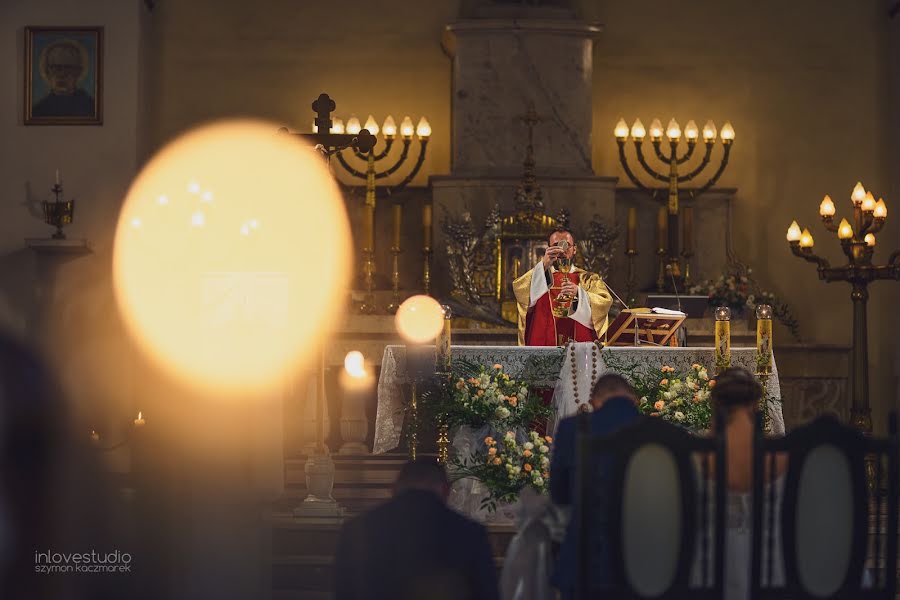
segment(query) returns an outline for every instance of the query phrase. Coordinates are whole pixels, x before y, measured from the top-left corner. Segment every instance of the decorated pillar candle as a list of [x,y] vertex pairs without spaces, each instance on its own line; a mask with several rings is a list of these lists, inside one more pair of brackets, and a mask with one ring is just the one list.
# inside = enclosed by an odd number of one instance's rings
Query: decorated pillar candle
[[761,304],[756,307],[757,329],[757,372],[761,374],[770,374],[772,366],[772,318],[773,314],[772,307],[766,304]]
[[423,214],[422,218],[423,224],[423,247],[431,249],[432,235],[432,205],[426,202],[423,206]]
[[689,206],[685,206],[682,210],[682,250],[683,254],[688,255],[693,254],[693,208]]
[[717,375],[731,366],[730,323],[731,312],[729,307],[716,307],[715,312],[715,366]]
[[393,244],[392,248],[398,250],[400,249],[402,214],[402,205],[395,203],[392,208],[393,210]]
[[632,251],[636,250],[636,227],[637,219],[635,207],[629,207],[627,219],[627,228],[626,251]]
[[657,232],[657,248],[664,251],[667,246],[668,230],[668,214],[666,206],[661,206],[658,211]]

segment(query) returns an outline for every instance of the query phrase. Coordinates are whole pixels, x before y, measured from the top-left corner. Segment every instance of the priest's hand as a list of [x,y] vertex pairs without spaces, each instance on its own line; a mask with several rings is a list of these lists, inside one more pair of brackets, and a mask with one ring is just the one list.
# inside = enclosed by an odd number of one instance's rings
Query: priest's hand
[[562,286],[561,289],[560,294],[572,298],[576,298],[578,295],[578,286],[568,279]]
[[560,257],[564,256],[565,252],[563,249],[557,246],[551,246],[547,248],[547,249],[542,259],[544,271],[548,270],[555,261]]

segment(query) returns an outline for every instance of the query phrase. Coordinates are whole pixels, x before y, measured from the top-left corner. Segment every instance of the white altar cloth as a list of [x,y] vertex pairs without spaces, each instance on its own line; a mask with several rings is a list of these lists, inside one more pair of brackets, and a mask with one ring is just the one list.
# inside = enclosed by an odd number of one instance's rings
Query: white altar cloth
[[[566,347],[470,346],[452,346],[452,357],[487,366],[499,363],[510,376],[515,378],[526,372],[537,375],[535,384],[554,388],[554,403],[559,419],[577,412],[572,375],[572,353],[575,353],[578,392],[581,399],[586,399],[592,386],[591,343],[579,343]],[[385,348],[378,386],[378,401],[373,453],[380,454],[391,450],[399,446],[404,417],[404,404],[402,386],[411,382],[406,371],[406,346],[392,345]],[[597,377],[610,370],[603,358],[608,353],[615,353],[618,362],[642,364],[653,370],[666,365],[674,367],[678,372],[687,371],[693,363],[700,363],[712,373],[714,369],[714,348],[640,346],[636,347],[606,347],[598,354]],[[773,356],[773,366],[767,389],[772,432],[777,435],[783,435],[785,430],[777,368]],[[756,366],[756,348],[732,348],[732,366],[742,367],[754,373]]]

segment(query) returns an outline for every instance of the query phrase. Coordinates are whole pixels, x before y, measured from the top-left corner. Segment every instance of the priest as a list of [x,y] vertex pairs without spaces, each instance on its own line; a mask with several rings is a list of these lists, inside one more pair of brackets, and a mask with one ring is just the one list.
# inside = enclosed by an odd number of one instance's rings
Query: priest
[[576,251],[574,236],[569,229],[559,228],[549,236],[549,246],[542,259],[531,269],[512,283],[518,306],[518,345],[539,346],[560,346],[570,341],[587,342],[601,338],[606,330],[608,312],[613,299],[599,275],[575,267],[573,261]]

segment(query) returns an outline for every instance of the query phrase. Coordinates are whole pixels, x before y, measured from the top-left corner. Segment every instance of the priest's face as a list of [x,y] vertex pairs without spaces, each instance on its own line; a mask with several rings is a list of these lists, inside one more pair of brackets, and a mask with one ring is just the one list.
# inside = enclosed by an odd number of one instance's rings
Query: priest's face
[[567,232],[554,232],[549,239],[549,245],[553,246],[564,240],[568,242],[568,246],[563,255],[566,258],[571,261],[573,258],[576,252],[575,240],[571,234]]

